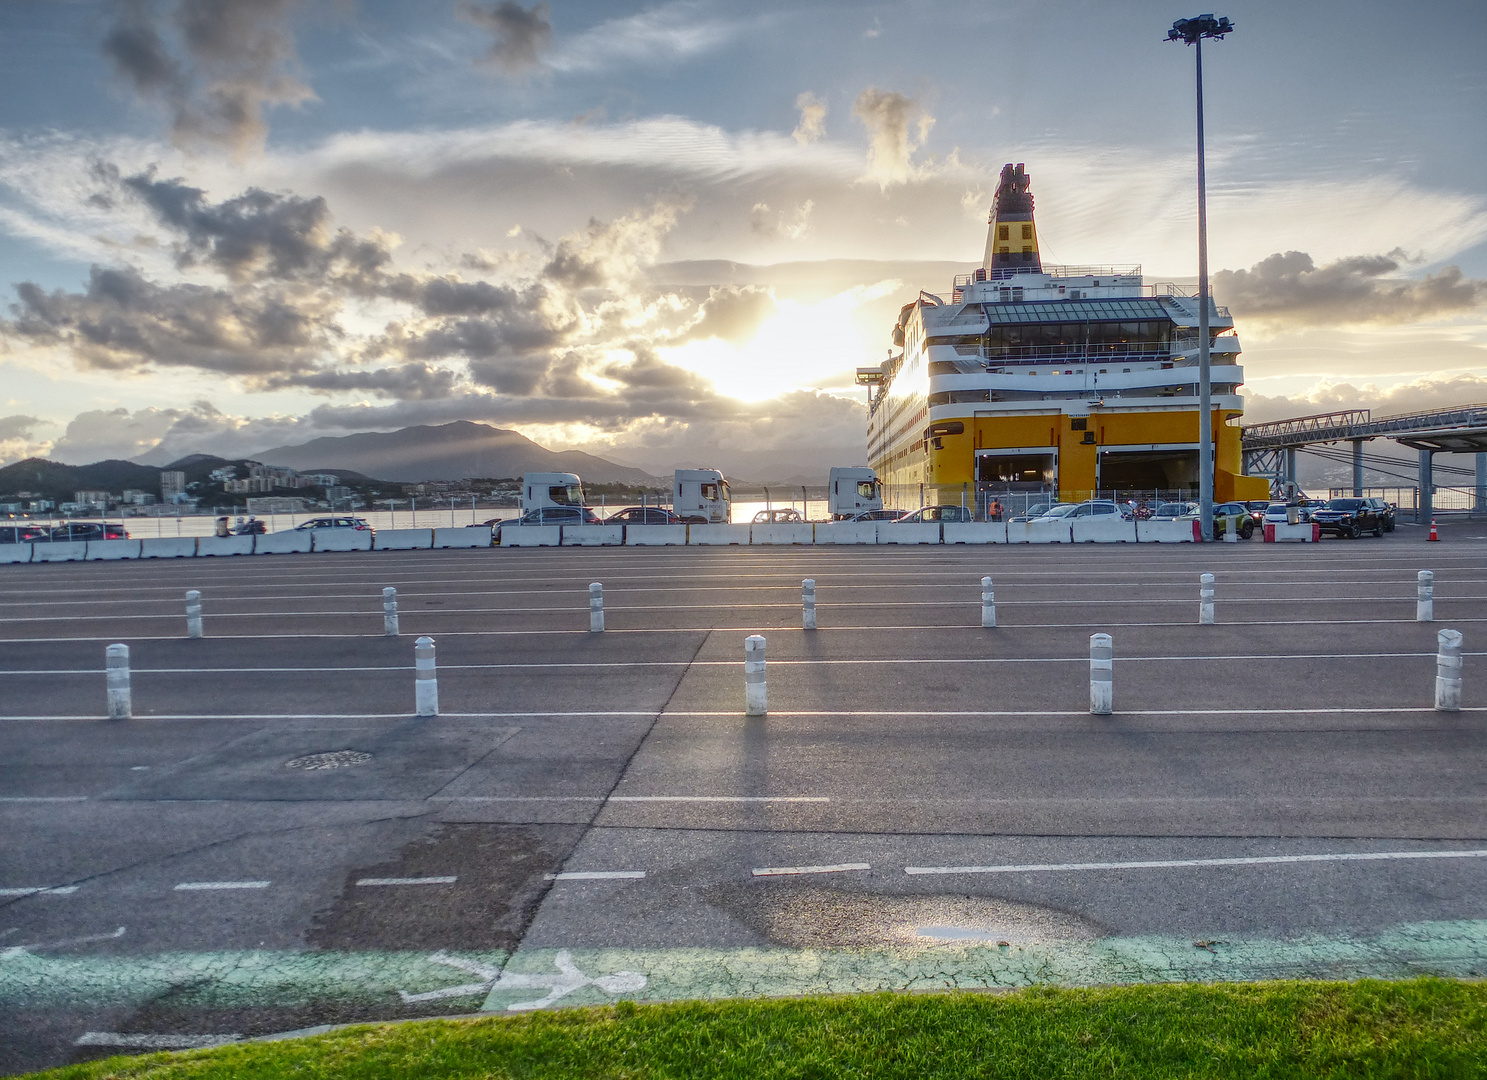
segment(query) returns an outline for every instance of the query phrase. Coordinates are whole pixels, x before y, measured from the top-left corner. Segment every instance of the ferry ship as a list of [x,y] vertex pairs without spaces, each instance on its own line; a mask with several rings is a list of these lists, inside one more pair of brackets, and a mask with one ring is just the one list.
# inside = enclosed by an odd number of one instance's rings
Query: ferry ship
[[[885,505],[905,507],[941,503],[984,506],[999,493],[1043,491],[1069,502],[1098,497],[1197,497],[1199,463],[1198,299],[1172,284],[1145,285],[1140,266],[1044,266],[1040,257],[1029,175],[1022,164],[1007,164],[994,197],[982,266],[955,278],[949,300],[923,291],[900,311],[886,363],[856,372],[869,394],[869,460],[883,482]],[[1211,389],[1215,501],[1267,499],[1268,480],[1242,475],[1240,428],[1228,422],[1242,415],[1240,348],[1228,308],[1210,306]]]

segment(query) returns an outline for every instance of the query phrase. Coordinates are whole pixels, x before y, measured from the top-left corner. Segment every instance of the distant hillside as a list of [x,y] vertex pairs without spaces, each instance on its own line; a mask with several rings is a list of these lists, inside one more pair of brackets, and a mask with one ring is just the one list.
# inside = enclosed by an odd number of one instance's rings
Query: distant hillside
[[515,477],[530,471],[566,471],[593,482],[657,483],[656,479],[646,472],[578,451],[551,451],[516,432],[474,422],[460,421],[443,425],[411,427],[390,433],[363,433],[342,437],[319,438],[303,444],[265,450],[254,457],[266,464],[306,471],[338,472],[348,470],[392,481],[455,480],[473,477]]
[[31,458],[0,468],[0,496],[14,496],[21,491],[30,491],[57,502],[71,501],[76,491],[107,491],[117,494],[128,487],[159,495],[161,469],[121,460],[107,460],[81,466],[73,466],[38,458]]

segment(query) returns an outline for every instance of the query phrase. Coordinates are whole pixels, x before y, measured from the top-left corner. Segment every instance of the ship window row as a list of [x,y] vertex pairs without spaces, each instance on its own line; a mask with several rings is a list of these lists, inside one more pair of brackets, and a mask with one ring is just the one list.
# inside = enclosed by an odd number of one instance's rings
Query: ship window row
[[[1125,395],[1135,398],[1194,396],[1196,392],[1194,384],[1181,384],[1110,391],[1093,388],[1082,391],[1072,391],[1051,394],[1038,391],[998,390],[959,390],[936,392],[929,395],[929,403],[932,407],[950,404],[1056,400],[1096,393],[1107,399],[1117,399]],[[1237,384],[1213,384],[1211,392],[1217,397],[1237,393]]]
[[939,336],[929,339],[928,345],[963,345],[994,349],[1034,346],[1133,345],[1166,346],[1172,341],[1172,323],[1167,320],[1113,320],[1100,322],[1050,322],[1038,324],[991,326],[984,334]]
[[1159,300],[1141,298],[1119,299],[1104,299],[1036,301],[984,304],[984,312],[994,324],[1012,324],[1058,322],[1072,319],[1095,321],[1156,319],[1170,322],[1170,318],[1163,304]]

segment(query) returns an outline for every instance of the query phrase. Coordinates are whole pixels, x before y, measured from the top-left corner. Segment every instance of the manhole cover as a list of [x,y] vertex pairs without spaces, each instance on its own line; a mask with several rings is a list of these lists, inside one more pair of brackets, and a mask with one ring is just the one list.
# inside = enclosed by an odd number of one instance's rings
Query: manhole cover
[[288,761],[285,767],[310,770],[334,769],[359,765],[371,760],[372,754],[348,749],[340,751],[311,754]]

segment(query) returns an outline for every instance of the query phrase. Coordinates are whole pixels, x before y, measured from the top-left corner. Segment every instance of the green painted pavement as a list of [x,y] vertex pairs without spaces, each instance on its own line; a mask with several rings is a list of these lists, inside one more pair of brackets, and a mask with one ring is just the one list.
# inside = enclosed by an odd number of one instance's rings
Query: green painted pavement
[[1069,986],[1184,981],[1239,981],[1284,978],[1396,978],[1427,974],[1460,977],[1487,977],[1487,920],[1405,923],[1370,936],[1309,935],[1286,939],[1240,936],[1202,942],[1163,936],[1117,937],[1088,941],[1053,941],[1004,946],[950,942],[895,950],[725,949],[522,949],[509,959],[503,952],[276,952],[172,953],[145,957],[44,955],[17,948],[0,951],[0,1004],[19,1007],[136,1006],[168,996],[176,1007],[209,1009],[301,1005],[311,1001],[449,1003],[448,1010],[522,1011],[554,1005],[596,1004],[616,999],[663,1000],[896,990],[1008,988],[1042,984]]

